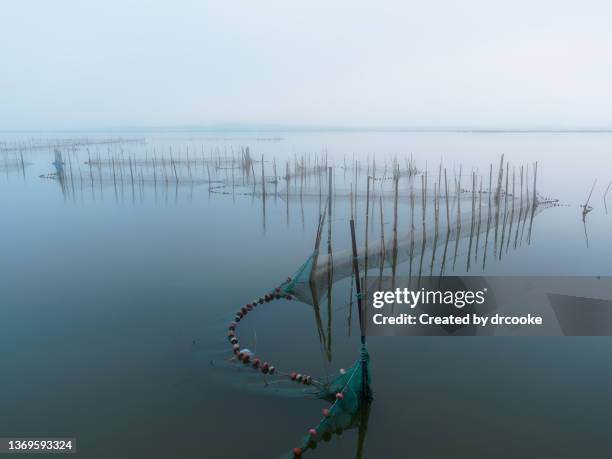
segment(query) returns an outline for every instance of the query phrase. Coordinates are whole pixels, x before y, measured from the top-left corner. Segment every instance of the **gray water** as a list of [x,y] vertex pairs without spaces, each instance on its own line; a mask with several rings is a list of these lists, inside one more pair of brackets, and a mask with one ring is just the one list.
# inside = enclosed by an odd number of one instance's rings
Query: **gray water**
[[[247,195],[250,185],[240,186],[226,194],[211,193],[207,183],[132,186],[125,179],[119,186],[88,182],[87,146],[60,151],[73,162],[72,180],[63,186],[54,178],[38,177],[55,172],[53,148],[23,150],[25,168],[13,165],[19,153],[0,151],[0,353],[2,384],[0,399],[0,436],[76,436],[81,457],[206,457],[278,457],[297,445],[305,431],[318,421],[324,401],[268,394],[261,378],[233,371],[225,331],[237,308],[282,282],[311,254],[321,206],[318,198],[287,200],[269,190],[264,206],[260,195]],[[405,338],[370,338],[374,396],[365,443],[365,457],[608,457],[612,452],[608,428],[612,412],[611,340],[606,338]],[[602,196],[612,176],[612,134],[580,133],[234,132],[41,133],[5,133],[0,140],[28,145],[34,139],[131,137],[144,139],[137,143],[90,146],[89,154],[132,154],[140,158],[153,152],[184,156],[186,151],[223,156],[248,145],[254,157],[265,156],[267,174],[273,157],[280,163],[306,153],[328,153],[338,183],[351,181],[340,169],[345,159],[375,157],[378,164],[412,155],[418,167],[435,175],[441,159],[451,173],[463,165],[465,188],[472,170],[487,178],[490,162],[496,170],[501,152],[512,165],[538,163],[537,189],[542,195],[558,199],[560,205],[544,210],[534,218],[531,237],[485,264],[473,263],[469,274],[558,275],[612,275],[612,207],[608,213]],[[257,311],[241,329],[246,344],[281,367],[323,375],[348,367],[356,357],[358,339],[355,315],[348,326],[349,281],[335,283],[330,309],[325,300],[322,343],[311,305],[281,300]],[[309,453],[309,457],[334,458],[355,457],[357,432],[347,431]],[[349,248],[349,200],[337,195],[334,206],[332,240],[335,251]],[[405,235],[409,227],[409,201],[399,202],[398,233]],[[580,205],[585,202],[594,180],[598,180],[590,204],[593,208],[583,223]],[[356,209],[359,238],[364,236],[364,201]],[[466,274],[465,246],[462,258],[446,273]],[[387,238],[391,232],[392,210],[386,200],[384,223]],[[370,235],[379,238],[378,207]]]

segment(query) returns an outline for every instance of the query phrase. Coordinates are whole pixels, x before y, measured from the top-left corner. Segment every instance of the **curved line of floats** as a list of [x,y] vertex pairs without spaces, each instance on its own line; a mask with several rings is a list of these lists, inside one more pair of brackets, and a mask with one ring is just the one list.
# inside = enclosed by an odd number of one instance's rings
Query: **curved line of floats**
[[[288,376],[292,381],[306,385],[317,385],[322,386],[322,383],[311,376],[298,373],[294,371],[290,373],[285,373],[277,370],[275,366],[254,356],[252,352],[246,349],[241,349],[236,333],[238,323],[259,305],[281,299],[292,300],[293,296],[289,293],[284,293],[282,286],[292,281],[290,276],[286,282],[272,291],[257,299],[241,307],[237,312],[234,319],[228,326],[228,336],[235,358],[246,365],[250,365],[254,370],[258,370],[262,373],[272,375],[276,373]],[[330,408],[332,408],[336,402],[344,398],[343,392],[346,388],[346,384],[342,390],[334,395],[336,399]],[[318,434],[317,429],[311,428],[307,431],[313,442]],[[294,457],[302,457],[302,448],[296,447],[292,450]],[[323,417],[328,417],[331,410],[326,408],[322,410]]]

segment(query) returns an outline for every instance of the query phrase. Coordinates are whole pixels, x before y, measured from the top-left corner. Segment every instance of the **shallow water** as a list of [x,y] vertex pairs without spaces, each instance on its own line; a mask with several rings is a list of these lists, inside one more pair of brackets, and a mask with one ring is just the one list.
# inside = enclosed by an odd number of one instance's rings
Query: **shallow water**
[[[3,228],[0,240],[0,354],[3,388],[0,398],[0,436],[76,436],[83,457],[277,457],[291,449],[317,420],[325,402],[270,394],[259,377],[237,373],[227,361],[232,356],[225,336],[227,323],[239,306],[278,285],[311,255],[321,206],[318,197],[284,199],[269,192],[264,206],[260,195],[243,195],[251,186],[242,184],[226,194],[210,193],[208,183],[144,185],[133,188],[125,175],[118,187],[109,179],[88,181],[87,148],[82,146],[75,152],[62,151],[73,163],[73,179],[62,187],[57,179],[38,177],[54,172],[52,149],[24,150],[24,167],[0,167],[0,207]],[[612,411],[610,338],[380,338],[369,339],[375,396],[365,442],[365,457],[597,457],[610,453],[608,425]],[[490,162],[496,170],[501,152],[512,165],[538,162],[537,189],[542,195],[559,199],[560,206],[545,209],[535,217],[530,238],[486,262],[472,263],[469,274],[558,275],[612,275],[612,207],[607,214],[602,195],[612,176],[612,135],[601,133],[504,133],[280,132],[276,133],[122,132],[120,136],[144,138],[144,143],[90,146],[90,155],[124,152],[140,158],[153,152],[185,158],[185,153],[225,155],[248,145],[255,159],[264,154],[268,176],[273,156],[282,170],[285,160],[307,153],[328,153],[338,185],[351,181],[340,168],[346,161],[375,155],[378,164],[412,154],[417,166],[435,176],[441,158],[450,175],[462,167],[464,187],[469,187],[472,169],[487,179]],[[349,278],[334,284],[331,307],[322,301],[323,343],[310,305],[282,300],[257,311],[241,329],[244,343],[284,368],[324,375],[350,365],[357,356],[357,322],[353,314],[349,336],[348,316]],[[332,243],[335,251],[349,248],[349,199],[338,194],[333,205]],[[309,457],[355,457],[357,432],[348,431],[319,446]],[[31,142],[31,138],[118,137],[117,133],[3,134],[2,140]],[[409,231],[409,198],[399,202],[398,231],[403,236]],[[462,243],[457,264],[447,264],[447,273],[465,274],[467,243]],[[384,203],[385,238],[390,237],[393,218],[391,198]],[[358,237],[364,240],[364,200],[357,202]],[[582,222],[581,209],[596,178],[598,182],[590,202],[593,209]],[[370,238],[380,238],[378,206],[374,206]],[[14,162],[16,152],[0,153],[0,166],[5,156]],[[190,173],[207,178],[203,168]],[[404,273],[409,269],[405,261],[397,269]]]

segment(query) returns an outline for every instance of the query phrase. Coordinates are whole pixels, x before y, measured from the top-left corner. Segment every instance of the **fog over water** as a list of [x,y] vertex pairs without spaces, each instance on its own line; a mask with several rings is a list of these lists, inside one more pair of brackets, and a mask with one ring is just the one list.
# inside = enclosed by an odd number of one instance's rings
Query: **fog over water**
[[484,0],[423,2],[312,1],[304,4],[270,1],[222,3],[196,0],[127,2],[116,0],[94,2],[29,0],[4,4],[0,22],[0,63],[0,129],[26,129],[167,126],[230,123],[322,126],[543,128],[612,127],[612,62],[606,58],[612,45],[612,33],[609,23],[612,7],[606,0],[489,2]]
[[[347,368],[358,358],[359,338],[350,252],[349,219],[354,214],[360,248],[368,236],[373,254],[369,281],[426,275],[477,276],[585,276],[593,286],[612,273],[612,59],[612,3],[601,0],[381,2],[314,0],[304,4],[277,1],[25,1],[4,3],[0,15],[0,231],[0,436],[76,437],[82,458],[179,458],[282,457],[320,420],[325,403],[236,362],[227,338],[228,325],[238,309],[295,274],[312,253],[321,215],[326,214],[318,275],[290,293],[295,297],[263,305],[240,324],[240,343],[277,365],[278,372],[298,370],[322,380]],[[609,338],[514,337],[373,337],[368,338],[374,396],[364,432],[341,430],[308,454],[308,458],[555,457],[609,457],[612,370]],[[415,258],[405,250],[416,226],[419,240]],[[394,239],[400,241],[401,256],[393,257]]]

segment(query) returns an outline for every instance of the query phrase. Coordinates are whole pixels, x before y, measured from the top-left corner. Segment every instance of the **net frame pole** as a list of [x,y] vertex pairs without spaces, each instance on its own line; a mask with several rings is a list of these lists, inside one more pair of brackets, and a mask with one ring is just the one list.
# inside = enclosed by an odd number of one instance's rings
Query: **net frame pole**
[[[355,232],[355,224],[352,218],[350,220],[350,226],[352,243],[353,261],[353,265],[357,295],[357,299],[359,322],[360,322],[361,342],[362,347],[366,345],[365,330],[365,326],[362,296],[358,262],[357,248]],[[361,395],[363,401],[368,398],[367,377],[367,362],[362,353],[361,363],[362,367],[362,391]]]

